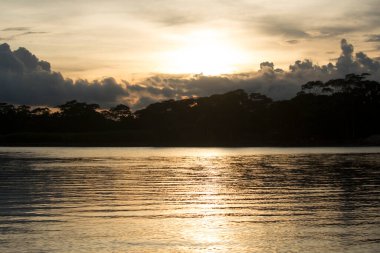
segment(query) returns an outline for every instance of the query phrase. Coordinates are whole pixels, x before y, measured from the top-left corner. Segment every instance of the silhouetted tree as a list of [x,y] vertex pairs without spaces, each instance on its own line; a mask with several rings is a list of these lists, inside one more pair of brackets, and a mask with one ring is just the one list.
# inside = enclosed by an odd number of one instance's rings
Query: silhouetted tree
[[89,104],[77,102],[76,100],[71,100],[73,101],[66,102],[65,104],[57,106],[60,109],[62,117],[91,117],[98,114],[97,109],[99,109],[99,105],[97,104]]
[[56,106],[60,109],[60,113],[58,115],[61,120],[61,124],[62,130],[66,130],[75,131],[75,130],[82,131],[88,131],[101,130],[104,126],[104,118],[102,114],[97,111],[100,107],[98,104],[90,104],[79,102],[72,100],[62,105]]
[[[212,96],[179,100],[169,100],[152,104],[141,110],[132,113],[127,105],[120,104],[107,110],[101,110],[98,104],[89,104],[74,100],[58,106],[58,112],[54,112],[45,107],[32,109],[25,105],[16,106],[0,102],[0,132],[5,135],[13,133],[28,132],[53,133],[80,133],[78,138],[85,143],[109,142],[108,138],[103,137],[99,132],[106,131],[119,143],[134,143],[138,145],[290,145],[330,144],[348,142],[380,134],[380,83],[368,79],[368,74],[351,74],[343,78],[326,81],[312,81],[302,85],[302,90],[291,100],[275,101],[259,93],[248,94],[242,89]],[[97,133],[88,137],[84,137],[91,132]]]
[[111,119],[117,121],[125,121],[133,117],[133,114],[130,109],[127,105],[120,104],[116,106],[111,108],[110,109],[109,111],[111,115]]

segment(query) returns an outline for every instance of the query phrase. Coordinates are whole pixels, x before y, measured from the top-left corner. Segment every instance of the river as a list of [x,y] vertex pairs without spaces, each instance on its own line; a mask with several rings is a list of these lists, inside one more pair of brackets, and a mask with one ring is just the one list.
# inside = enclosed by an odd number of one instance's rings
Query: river
[[38,148],[0,147],[0,252],[191,252],[380,252],[380,148],[160,148]]

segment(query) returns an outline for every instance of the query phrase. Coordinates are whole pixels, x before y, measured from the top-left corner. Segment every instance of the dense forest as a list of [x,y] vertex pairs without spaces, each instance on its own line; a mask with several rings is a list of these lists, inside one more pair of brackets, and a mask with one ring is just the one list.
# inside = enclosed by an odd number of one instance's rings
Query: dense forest
[[224,94],[207,97],[172,100],[151,104],[144,109],[132,112],[128,106],[120,104],[107,110],[101,108],[96,104],[90,104],[73,100],[54,108],[42,107],[34,108],[24,105],[17,106],[0,102],[0,145],[35,145],[142,146],[260,146],[264,145],[283,146],[379,144],[380,128],[380,83],[366,79],[368,74],[349,74],[345,78],[331,80],[326,82],[312,81],[303,85],[301,90],[292,100],[274,101],[266,96],[258,93],[247,94],[244,90],[236,90]]

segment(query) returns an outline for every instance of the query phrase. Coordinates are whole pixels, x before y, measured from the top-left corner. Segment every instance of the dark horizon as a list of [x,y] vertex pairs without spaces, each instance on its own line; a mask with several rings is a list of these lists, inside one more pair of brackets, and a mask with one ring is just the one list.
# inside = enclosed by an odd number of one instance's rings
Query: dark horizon
[[365,73],[360,75],[351,74],[342,79],[334,79],[326,82],[312,81],[304,84],[295,97],[289,100],[274,101],[267,96],[257,93],[249,94],[242,90],[236,90],[223,94],[206,97],[177,100],[170,100],[151,104],[145,108],[133,113],[127,105],[120,104],[108,110],[99,110],[99,104],[89,104],[73,100],[58,106],[59,111],[53,112],[48,108],[36,108],[32,109],[28,106],[15,106],[4,103],[0,104],[0,118],[3,123],[0,127],[0,145],[64,145],[94,146],[98,145],[117,146],[261,146],[272,146],[365,145],[379,145],[380,127],[380,83],[366,79],[370,75]]

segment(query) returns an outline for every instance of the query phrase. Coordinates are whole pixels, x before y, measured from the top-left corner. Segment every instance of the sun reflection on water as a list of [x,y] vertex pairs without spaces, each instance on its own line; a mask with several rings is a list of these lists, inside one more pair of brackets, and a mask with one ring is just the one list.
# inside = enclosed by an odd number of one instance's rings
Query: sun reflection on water
[[[316,154],[304,155],[305,150],[283,149],[279,155],[278,150],[252,149],[213,149],[203,148],[181,149],[145,148],[138,149],[80,148],[41,148],[37,149],[17,148],[0,153],[0,221],[0,232],[1,252],[73,252],[187,252],[332,252],[377,252],[380,220],[378,203],[379,181],[379,150],[372,154],[365,154],[362,149],[354,149],[358,154],[347,154],[347,149],[343,149],[345,154],[327,154],[325,149]],[[368,240],[363,242],[364,234]]]
[[198,186],[193,193],[193,199],[190,201],[197,204],[189,206],[188,212],[195,214],[198,219],[194,219],[190,227],[183,227],[181,233],[185,235],[194,245],[199,245],[204,248],[205,252],[228,252],[228,248],[226,247],[228,239],[220,228],[222,227],[226,228],[228,225],[223,209],[224,204],[224,191],[226,191],[225,187],[219,182],[218,175],[220,166],[223,166],[217,158],[221,153],[219,149],[208,149],[204,150],[201,150],[197,158],[197,166],[202,167],[203,175],[202,184],[198,185]]

